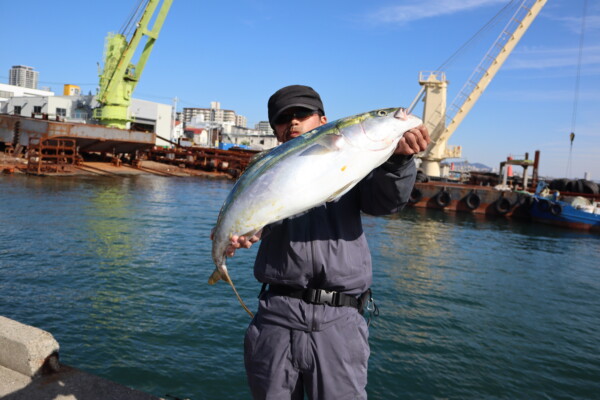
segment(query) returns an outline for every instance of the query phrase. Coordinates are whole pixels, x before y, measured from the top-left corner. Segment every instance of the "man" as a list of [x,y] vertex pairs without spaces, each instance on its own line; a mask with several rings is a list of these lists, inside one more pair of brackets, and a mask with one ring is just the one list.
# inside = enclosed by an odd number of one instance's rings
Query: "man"
[[[255,277],[263,283],[258,312],[248,328],[245,339],[245,364],[252,396],[257,399],[303,399],[305,391],[310,399],[366,399],[367,365],[369,355],[368,326],[360,312],[372,281],[371,257],[361,223],[361,212],[373,215],[384,215],[398,212],[406,203],[414,184],[416,170],[412,155],[424,150],[430,141],[427,129],[421,126],[407,132],[388,161],[373,171],[340,199],[320,205],[310,210],[264,227],[260,233],[250,238],[234,236],[228,250],[231,257],[239,247],[247,248],[261,240],[254,268]],[[269,121],[280,142],[285,142],[328,122],[319,94],[308,86],[293,85],[282,88],[272,95],[268,103]]]

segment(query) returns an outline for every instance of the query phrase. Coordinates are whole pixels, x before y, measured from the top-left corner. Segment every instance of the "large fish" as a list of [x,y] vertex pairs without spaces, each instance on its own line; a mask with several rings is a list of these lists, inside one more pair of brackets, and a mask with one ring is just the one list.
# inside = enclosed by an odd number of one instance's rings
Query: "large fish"
[[251,236],[268,224],[281,220],[342,196],[353,187],[372,170],[386,161],[393,152],[405,132],[420,125],[422,121],[417,117],[406,114],[405,109],[392,108],[378,110],[345,118],[326,124],[278,146],[256,159],[243,174],[232,189],[221,208],[213,234],[212,256],[216,267],[208,282],[213,284],[220,280],[228,281],[245,310],[252,315],[241,299],[230,278],[226,265],[226,250],[233,235]]

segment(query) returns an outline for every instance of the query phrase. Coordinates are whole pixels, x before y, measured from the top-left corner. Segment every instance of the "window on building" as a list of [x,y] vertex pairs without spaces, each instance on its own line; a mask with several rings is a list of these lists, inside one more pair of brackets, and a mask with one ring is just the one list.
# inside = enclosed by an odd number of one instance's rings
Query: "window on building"
[[74,115],[75,118],[78,119],[87,119],[88,115],[84,110],[75,110]]
[[56,115],[59,116],[66,117],[66,109],[62,108],[56,108]]
[[13,110],[14,115],[21,115],[22,107],[20,106],[14,106],[14,112]]
[[42,112],[42,106],[34,106],[33,109],[34,114],[41,114]]

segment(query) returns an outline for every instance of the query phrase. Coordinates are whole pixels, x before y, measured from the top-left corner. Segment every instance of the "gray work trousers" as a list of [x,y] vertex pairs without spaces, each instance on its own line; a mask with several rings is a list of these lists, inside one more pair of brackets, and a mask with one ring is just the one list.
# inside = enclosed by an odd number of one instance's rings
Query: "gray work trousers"
[[246,333],[244,346],[245,354],[245,364],[249,385],[254,399],[303,399],[305,392],[310,400],[327,399],[366,399],[367,367],[370,352],[368,341],[368,329],[365,319],[354,309],[349,309],[347,316],[320,331],[308,331],[292,329],[275,324],[261,323],[260,313],[253,319]]

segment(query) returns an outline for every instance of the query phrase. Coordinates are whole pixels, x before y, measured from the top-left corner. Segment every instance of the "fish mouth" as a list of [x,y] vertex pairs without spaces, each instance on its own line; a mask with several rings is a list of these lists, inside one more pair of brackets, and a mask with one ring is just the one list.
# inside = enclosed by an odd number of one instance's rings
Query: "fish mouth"
[[403,120],[403,121],[408,119],[409,115],[406,111],[406,109],[401,107],[395,112],[393,116],[398,119]]

